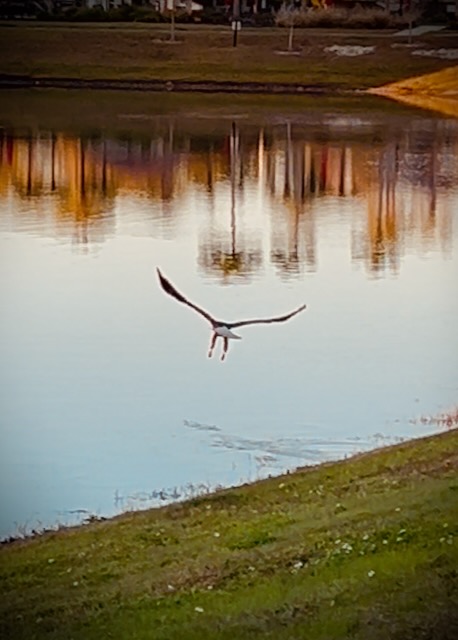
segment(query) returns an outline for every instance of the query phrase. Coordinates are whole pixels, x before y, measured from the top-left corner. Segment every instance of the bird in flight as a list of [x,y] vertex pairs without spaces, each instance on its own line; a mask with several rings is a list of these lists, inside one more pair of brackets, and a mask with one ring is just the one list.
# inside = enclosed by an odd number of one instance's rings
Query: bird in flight
[[185,304],[196,311],[206,319],[212,325],[212,334],[208,353],[208,357],[212,357],[215,345],[218,338],[223,339],[223,347],[221,355],[221,360],[225,359],[228,349],[230,339],[241,339],[241,336],[233,333],[232,329],[244,326],[256,324],[265,324],[285,322],[305,309],[306,305],[302,305],[293,311],[284,315],[269,318],[246,320],[231,322],[220,321],[216,319],[203,309],[193,303],[183,296],[161,272],[157,267],[157,272],[160,284],[163,290],[178,301]]

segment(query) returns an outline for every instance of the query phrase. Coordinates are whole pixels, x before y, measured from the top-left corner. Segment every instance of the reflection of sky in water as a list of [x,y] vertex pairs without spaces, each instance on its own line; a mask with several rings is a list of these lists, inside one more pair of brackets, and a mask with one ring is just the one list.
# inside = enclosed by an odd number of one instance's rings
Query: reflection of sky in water
[[[227,136],[193,153],[192,129],[180,138],[178,160],[159,154],[169,138],[151,141],[152,156],[135,148],[135,162],[111,140],[104,147],[112,165],[99,167],[101,142],[87,146],[84,159],[84,199],[81,195],[81,158],[77,140],[62,140],[53,178],[49,163],[49,145],[32,156],[3,147],[0,171],[2,318],[0,328],[2,431],[2,534],[14,531],[14,523],[48,524],[82,510],[103,514],[157,500],[157,490],[180,487],[224,485],[363,450],[397,439],[434,431],[434,427],[409,423],[410,418],[442,411],[457,402],[456,328],[458,305],[455,288],[457,270],[456,231],[458,126],[429,118],[422,131],[414,122],[399,139],[399,127],[378,146],[350,140],[342,123],[331,145],[310,145],[307,132],[280,130],[251,133],[245,145],[242,130]],[[210,332],[200,317],[161,294],[155,279],[154,267],[159,264],[177,287],[216,316],[231,320],[285,312],[306,301],[308,310],[284,326],[243,328],[243,340],[232,345],[226,363],[205,358]],[[432,139],[437,152],[434,166],[429,151]],[[65,167],[75,169],[73,183]]]

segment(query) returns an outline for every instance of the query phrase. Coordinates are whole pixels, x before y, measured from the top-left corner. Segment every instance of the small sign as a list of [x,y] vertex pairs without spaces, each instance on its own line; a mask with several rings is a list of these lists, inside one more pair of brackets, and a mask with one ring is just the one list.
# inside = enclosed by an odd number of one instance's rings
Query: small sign
[[231,25],[233,31],[240,31],[242,27],[242,25],[241,21],[232,21]]

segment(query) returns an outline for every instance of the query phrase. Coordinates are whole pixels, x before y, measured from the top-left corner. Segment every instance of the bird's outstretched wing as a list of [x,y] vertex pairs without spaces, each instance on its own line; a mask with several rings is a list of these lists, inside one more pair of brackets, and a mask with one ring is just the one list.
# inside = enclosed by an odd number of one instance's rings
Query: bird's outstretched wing
[[157,272],[161,286],[165,292],[173,297],[180,302],[185,304],[193,309],[199,313],[209,321],[212,325],[215,323],[215,319],[208,313],[184,297],[171,283],[168,279],[164,277],[158,267]]
[[270,318],[262,319],[257,319],[241,321],[230,323],[229,322],[227,326],[230,328],[234,328],[243,326],[247,325],[258,324],[264,324],[280,322],[284,322],[288,320],[305,309],[306,305],[304,304],[295,310],[285,315]]

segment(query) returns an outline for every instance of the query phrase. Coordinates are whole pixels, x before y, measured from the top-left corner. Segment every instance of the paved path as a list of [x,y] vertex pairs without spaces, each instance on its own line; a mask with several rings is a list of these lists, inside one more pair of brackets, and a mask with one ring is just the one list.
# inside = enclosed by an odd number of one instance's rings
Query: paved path
[[420,25],[422,26],[415,27],[411,29],[405,29],[396,33],[392,34],[393,37],[404,36],[410,36],[408,35],[416,36],[420,36],[426,33],[439,31],[445,29],[445,25]]

